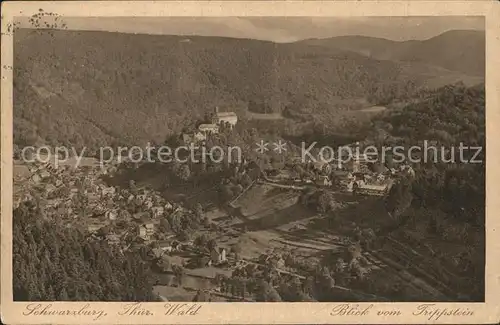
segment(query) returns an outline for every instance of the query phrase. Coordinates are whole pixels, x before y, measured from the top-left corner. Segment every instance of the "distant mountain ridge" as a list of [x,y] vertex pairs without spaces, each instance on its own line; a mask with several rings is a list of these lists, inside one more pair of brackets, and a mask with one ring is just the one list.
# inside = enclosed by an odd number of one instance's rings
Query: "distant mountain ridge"
[[449,70],[461,72],[475,76],[485,76],[485,32],[473,30],[450,30],[427,40],[395,41],[379,38],[360,36],[343,36],[324,39],[312,39],[301,41],[306,44],[329,47],[352,51],[358,53],[377,59],[383,60],[417,62],[441,67]]
[[482,77],[471,78],[466,74],[418,62],[412,63],[378,59],[336,46],[332,40],[322,40],[320,44],[307,44],[312,41],[285,43],[219,37],[144,35],[83,31],[46,31],[18,30],[14,38],[14,137],[17,144],[24,145],[36,142],[93,147],[118,143],[140,145],[152,140],[159,141],[202,118],[217,105],[233,110],[246,109],[250,102],[265,103],[273,112],[281,112],[288,107],[306,108],[312,114],[318,114],[326,108],[334,113],[338,99],[395,97],[406,95],[422,87],[436,87],[460,81],[475,83],[482,82]]

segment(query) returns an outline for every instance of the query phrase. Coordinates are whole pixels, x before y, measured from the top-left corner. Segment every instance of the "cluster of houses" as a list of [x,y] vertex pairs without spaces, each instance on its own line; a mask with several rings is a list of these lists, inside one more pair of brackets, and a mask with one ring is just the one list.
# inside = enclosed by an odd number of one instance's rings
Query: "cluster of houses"
[[[117,222],[124,222],[132,227],[121,231],[121,237],[126,237],[140,240],[143,243],[149,243],[154,240],[158,230],[161,219],[171,214],[180,212],[183,208],[167,201],[155,191],[147,189],[142,189],[133,195],[128,189],[112,190],[108,188],[107,192],[111,196],[107,197],[110,203],[105,210],[94,210],[94,215],[98,216],[97,220],[92,220],[88,227],[88,232],[93,233],[98,232],[100,228],[104,227]],[[117,230],[113,226],[112,233],[116,234]]]
[[[180,253],[189,251],[191,252],[198,251],[192,241],[180,242],[174,239],[168,239],[170,240],[156,241],[157,247],[152,250],[155,259],[161,258],[165,256],[174,255]],[[228,261],[228,252],[226,248],[222,247],[215,247],[210,250],[208,257],[205,257],[204,264],[205,267],[214,266],[220,266],[225,265]],[[204,254],[200,255],[203,256]]]
[[404,175],[415,176],[415,172],[411,166],[407,165],[400,165],[398,169],[394,168],[389,168],[382,166],[380,171],[376,172],[368,171],[364,170],[360,171],[360,169],[345,174],[340,183],[347,192],[355,192],[359,194],[373,195],[382,196],[388,193],[393,185],[397,178]]
[[[375,160],[367,154],[362,154],[358,153],[351,159],[330,159],[327,161],[319,159],[302,162],[298,158],[287,164],[289,168],[279,169],[274,169],[266,171],[267,180],[276,183],[280,183],[288,185],[307,185],[323,187],[334,187],[342,191],[351,192],[355,192],[359,194],[374,195],[382,196],[388,193],[397,178],[404,175],[415,176],[415,172],[410,165],[402,164],[395,168],[388,168],[383,165],[379,165],[376,171],[370,169],[369,165]],[[301,170],[306,172],[297,172],[296,166],[301,166]]]
[[[154,235],[160,219],[168,213],[173,213],[182,208],[168,202],[155,191],[144,189],[132,193],[130,190],[107,185],[100,179],[101,175],[110,172],[109,168],[103,168],[98,164],[85,164],[74,169],[70,164],[60,165],[56,167],[54,163],[50,162],[37,162],[21,165],[16,165],[17,176],[16,187],[18,191],[15,198],[14,207],[27,200],[32,200],[36,197],[42,197],[46,217],[66,218],[72,223],[82,224],[91,235],[97,234],[104,228],[108,229],[106,237],[111,244],[119,243],[127,236],[135,236],[148,243]],[[120,232],[113,226],[118,222],[123,222],[134,225],[132,229],[125,229]]]
[[392,187],[393,181],[391,178],[387,178],[383,173],[369,175],[361,172],[357,172],[355,173],[348,173],[346,179],[343,179],[341,182],[347,192],[354,192],[362,194],[376,195],[380,196],[386,194],[390,189]]
[[70,216],[73,212],[71,203],[79,193],[82,193],[85,184],[89,184],[88,180],[99,177],[102,172],[101,169],[91,167],[86,164],[79,168],[72,168],[71,164],[67,163],[56,166],[52,161],[36,161],[29,164],[19,164],[15,166],[15,170],[22,171],[23,176],[16,179],[16,175],[14,175],[15,187],[23,189],[22,194],[17,196],[15,203],[15,207],[23,201],[33,199],[34,192],[45,199],[47,211],[49,212],[55,209],[61,210],[64,207]]
[[[72,157],[65,159],[58,160],[59,158],[54,155],[50,156],[45,156],[39,155],[37,159],[30,163],[15,162],[14,167],[14,179],[16,186],[21,188],[30,189],[34,187],[43,187],[45,192],[49,197],[53,193],[55,197],[60,196],[60,192],[65,192],[69,191],[73,193],[78,192],[76,179],[86,177],[90,179],[98,178],[101,174],[107,174],[115,172],[118,168],[113,164],[101,165],[97,159],[89,157]],[[25,197],[16,202],[17,205],[23,200],[30,197],[27,192]]]
[[[44,210],[49,218],[67,218],[68,224],[78,224],[85,227],[89,235],[88,239],[97,238],[104,238],[110,244],[119,246],[124,251],[153,243],[157,246],[153,251],[156,257],[177,252],[193,249],[194,245],[191,241],[181,243],[174,239],[174,234],[160,234],[160,224],[162,219],[173,214],[190,212],[178,204],[169,202],[155,191],[146,188],[140,189],[128,189],[106,185],[99,177],[107,171],[98,165],[81,168],[72,168],[68,165],[55,167],[53,163],[34,163],[27,165],[17,165],[16,172],[20,185],[29,182],[31,191],[27,190],[18,195],[17,205],[24,200],[33,200],[35,196],[32,190],[40,191],[44,199]],[[216,247],[210,251],[207,266],[218,266],[227,262],[227,248]],[[222,121],[231,114],[221,114],[218,118]],[[233,123],[237,120],[226,120]]]

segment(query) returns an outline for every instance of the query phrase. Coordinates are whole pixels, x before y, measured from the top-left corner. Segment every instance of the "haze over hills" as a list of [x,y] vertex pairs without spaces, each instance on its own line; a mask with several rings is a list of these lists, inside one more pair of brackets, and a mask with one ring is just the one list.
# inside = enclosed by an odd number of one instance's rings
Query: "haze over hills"
[[377,59],[384,60],[418,62],[441,67],[450,70],[463,72],[471,75],[484,77],[485,71],[485,32],[472,30],[453,30],[423,41],[415,40],[400,42],[380,38],[360,36],[344,36],[325,39],[314,39],[302,41],[307,44],[332,47],[356,52]]
[[245,110],[250,102],[264,103],[275,113],[293,106],[307,107],[311,114],[320,114],[316,108],[335,110],[339,101],[363,98],[374,104],[390,99],[409,95],[421,88],[431,88],[460,81],[477,84],[483,80],[479,67],[484,60],[484,45],[480,47],[481,39],[475,32],[450,32],[426,41],[393,42],[385,40],[355,37],[346,37],[278,44],[273,42],[219,37],[142,35],[101,32],[19,30],[15,36],[14,123],[15,143],[22,145],[38,142],[93,147],[121,143],[130,145],[143,144],[152,140],[159,141],[201,118],[216,105],[235,110]]

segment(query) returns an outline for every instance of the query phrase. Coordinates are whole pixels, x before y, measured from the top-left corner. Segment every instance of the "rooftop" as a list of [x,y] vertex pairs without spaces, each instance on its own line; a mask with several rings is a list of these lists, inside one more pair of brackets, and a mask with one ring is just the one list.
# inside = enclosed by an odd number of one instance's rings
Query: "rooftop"
[[359,187],[363,189],[374,190],[381,191],[386,189],[388,186],[388,184],[364,184]]
[[207,128],[217,128],[219,127],[215,124],[200,124],[198,128],[200,129]]
[[232,116],[236,117],[237,115],[236,113],[232,112],[217,112],[216,115],[218,117],[234,117]]

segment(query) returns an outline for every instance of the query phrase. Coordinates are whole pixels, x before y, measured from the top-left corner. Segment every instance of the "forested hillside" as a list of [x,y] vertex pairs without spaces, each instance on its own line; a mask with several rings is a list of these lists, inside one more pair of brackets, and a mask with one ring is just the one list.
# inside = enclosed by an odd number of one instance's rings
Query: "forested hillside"
[[455,30],[446,32],[428,40],[399,42],[379,38],[359,36],[348,36],[336,37],[328,39],[312,40],[307,40],[303,43],[337,48],[351,51],[382,60],[418,62],[441,67],[450,70],[463,72],[469,75],[485,77],[485,31]]
[[421,87],[436,83],[446,83],[466,76],[421,65],[401,65],[395,62],[378,60],[356,53],[329,47],[297,43],[281,44],[252,40],[211,37],[194,37],[139,35],[99,32],[53,31],[49,34],[42,31],[20,30],[15,33],[14,129],[15,142],[20,145],[38,142],[92,147],[121,144],[142,144],[152,140],[159,141],[201,118],[216,105],[233,111],[246,110],[250,103],[269,112],[305,110],[311,115],[320,115],[347,106],[342,100],[353,98],[367,98],[374,103],[408,96]]
[[[418,177],[413,187],[413,191],[420,205],[440,207],[450,211],[456,218],[479,225],[484,225],[485,187],[485,96],[484,85],[468,88],[462,85],[447,86],[429,94],[427,99],[417,103],[411,104],[399,110],[394,110],[375,118],[373,131],[375,139],[386,144],[407,146],[414,145],[419,145],[423,148],[423,142],[428,140],[428,147],[433,146],[437,148],[437,158],[432,151],[428,151],[428,161],[420,163],[421,172],[417,173]],[[481,152],[476,156],[476,149],[465,150],[463,156],[464,161],[460,161],[459,147],[461,143],[467,147],[482,147]],[[466,162],[474,158],[474,162]]]
[[63,226],[59,220],[48,221],[43,218],[43,213],[37,206],[27,203],[22,205],[13,212],[13,286],[14,300],[21,301],[153,301],[152,285],[148,268],[138,254],[123,255],[103,241],[94,240],[89,242],[80,230]]
[[[436,161],[431,150],[425,163],[422,150],[420,157],[423,162],[414,164],[416,177],[393,187],[386,203],[389,211],[401,223],[397,231],[407,239],[418,246],[432,247],[431,253],[440,257],[445,265],[449,265],[460,277],[457,282],[462,286],[454,289],[458,292],[468,292],[472,298],[479,301],[484,299],[485,225],[486,182],[485,171],[485,94],[484,85],[468,88],[462,85],[447,86],[429,94],[427,99],[380,116],[374,122],[372,141],[393,146],[397,144],[404,146],[418,145],[424,150],[423,141],[427,140],[430,144],[438,149]],[[481,152],[476,156],[477,149],[465,150],[461,162],[459,149],[460,143],[468,147],[481,147]]]

